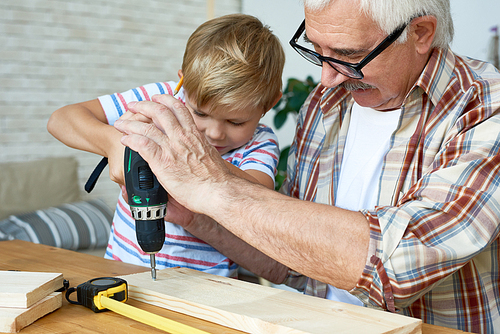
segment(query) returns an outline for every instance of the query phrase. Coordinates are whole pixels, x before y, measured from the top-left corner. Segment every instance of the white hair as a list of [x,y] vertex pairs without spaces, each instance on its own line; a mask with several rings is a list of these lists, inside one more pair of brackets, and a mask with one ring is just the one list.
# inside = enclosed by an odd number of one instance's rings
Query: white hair
[[[362,13],[373,19],[375,23],[379,26],[381,30],[388,34],[404,23],[409,23],[412,18],[429,15],[436,17],[437,21],[436,33],[432,45],[434,47],[446,48],[451,44],[454,32],[453,21],[451,15],[450,4],[449,0],[356,0]],[[318,11],[323,9],[336,0],[303,0],[305,7],[312,11]],[[400,42],[406,41],[407,32],[404,32],[400,38]],[[355,3],[357,3],[353,0],[346,0]]]

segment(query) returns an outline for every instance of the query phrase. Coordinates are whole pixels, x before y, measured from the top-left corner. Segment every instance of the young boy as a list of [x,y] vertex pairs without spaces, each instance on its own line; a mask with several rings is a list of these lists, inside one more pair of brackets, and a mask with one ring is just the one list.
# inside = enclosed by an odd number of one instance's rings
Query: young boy
[[[271,129],[259,123],[260,118],[275,105],[281,96],[281,77],[284,64],[284,53],[278,38],[257,19],[249,15],[235,14],[221,17],[205,22],[189,38],[184,55],[182,67],[178,74],[184,83],[177,96],[191,112],[198,128],[228,163],[234,172],[241,176],[274,189],[274,179],[279,151],[276,137]],[[108,157],[111,179],[120,184],[124,183],[123,168],[124,148],[120,141],[121,134],[111,126],[126,110],[127,102],[148,100],[155,94],[172,94],[177,82],[164,82],[145,85],[120,94],[107,95],[94,100],[66,106],[55,111],[49,119],[48,130],[55,137],[69,146]],[[237,277],[237,265],[210,246],[173,223],[166,222],[166,239],[162,250],[156,254],[157,269],[180,266],[201,270],[214,274],[231,277]],[[149,255],[144,253],[137,244],[134,221],[125,199],[120,194],[113,221],[113,225],[105,257],[140,265],[149,266]]]

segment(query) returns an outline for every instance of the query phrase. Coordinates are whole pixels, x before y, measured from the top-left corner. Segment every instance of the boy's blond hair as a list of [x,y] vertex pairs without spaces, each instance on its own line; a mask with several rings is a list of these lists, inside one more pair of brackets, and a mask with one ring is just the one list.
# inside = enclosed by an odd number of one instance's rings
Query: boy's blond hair
[[232,14],[209,20],[198,27],[188,40],[184,55],[182,69],[184,77],[184,88],[190,100],[199,108],[207,106],[213,107],[228,106],[228,111],[251,107],[257,108],[264,113],[271,109],[280,95],[282,83],[282,73],[285,60],[284,51],[278,38],[259,20],[252,16],[241,14]]

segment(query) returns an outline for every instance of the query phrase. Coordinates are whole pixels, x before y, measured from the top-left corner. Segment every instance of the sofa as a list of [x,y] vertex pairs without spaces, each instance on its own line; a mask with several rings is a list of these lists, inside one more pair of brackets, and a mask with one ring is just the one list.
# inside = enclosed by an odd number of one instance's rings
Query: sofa
[[49,245],[61,248],[85,252],[96,250],[103,254],[109,237],[113,212],[101,199],[83,199],[83,193],[78,184],[78,163],[74,157],[55,157],[35,161],[0,163],[0,241],[18,239]]

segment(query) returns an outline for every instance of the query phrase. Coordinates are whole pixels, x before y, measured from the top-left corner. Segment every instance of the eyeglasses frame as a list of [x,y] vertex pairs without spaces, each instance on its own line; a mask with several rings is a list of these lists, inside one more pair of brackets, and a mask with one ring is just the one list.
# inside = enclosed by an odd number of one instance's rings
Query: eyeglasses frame
[[[359,62],[355,64],[346,62],[321,55],[296,43],[305,30],[305,18],[292,38],[289,42],[293,49],[299,53],[305,59],[318,66],[322,66],[325,61],[334,69],[341,74],[351,78],[360,80],[364,78],[364,74],[360,71],[365,66],[393,43],[397,40],[406,28],[409,23],[404,23],[390,34],[380,43],[364,58]],[[348,67],[358,74],[359,74],[359,77],[355,77],[349,76],[341,72],[333,66],[330,62],[336,63]],[[297,49],[301,50],[312,55],[320,60],[321,64],[316,63],[306,57],[299,51]]]

